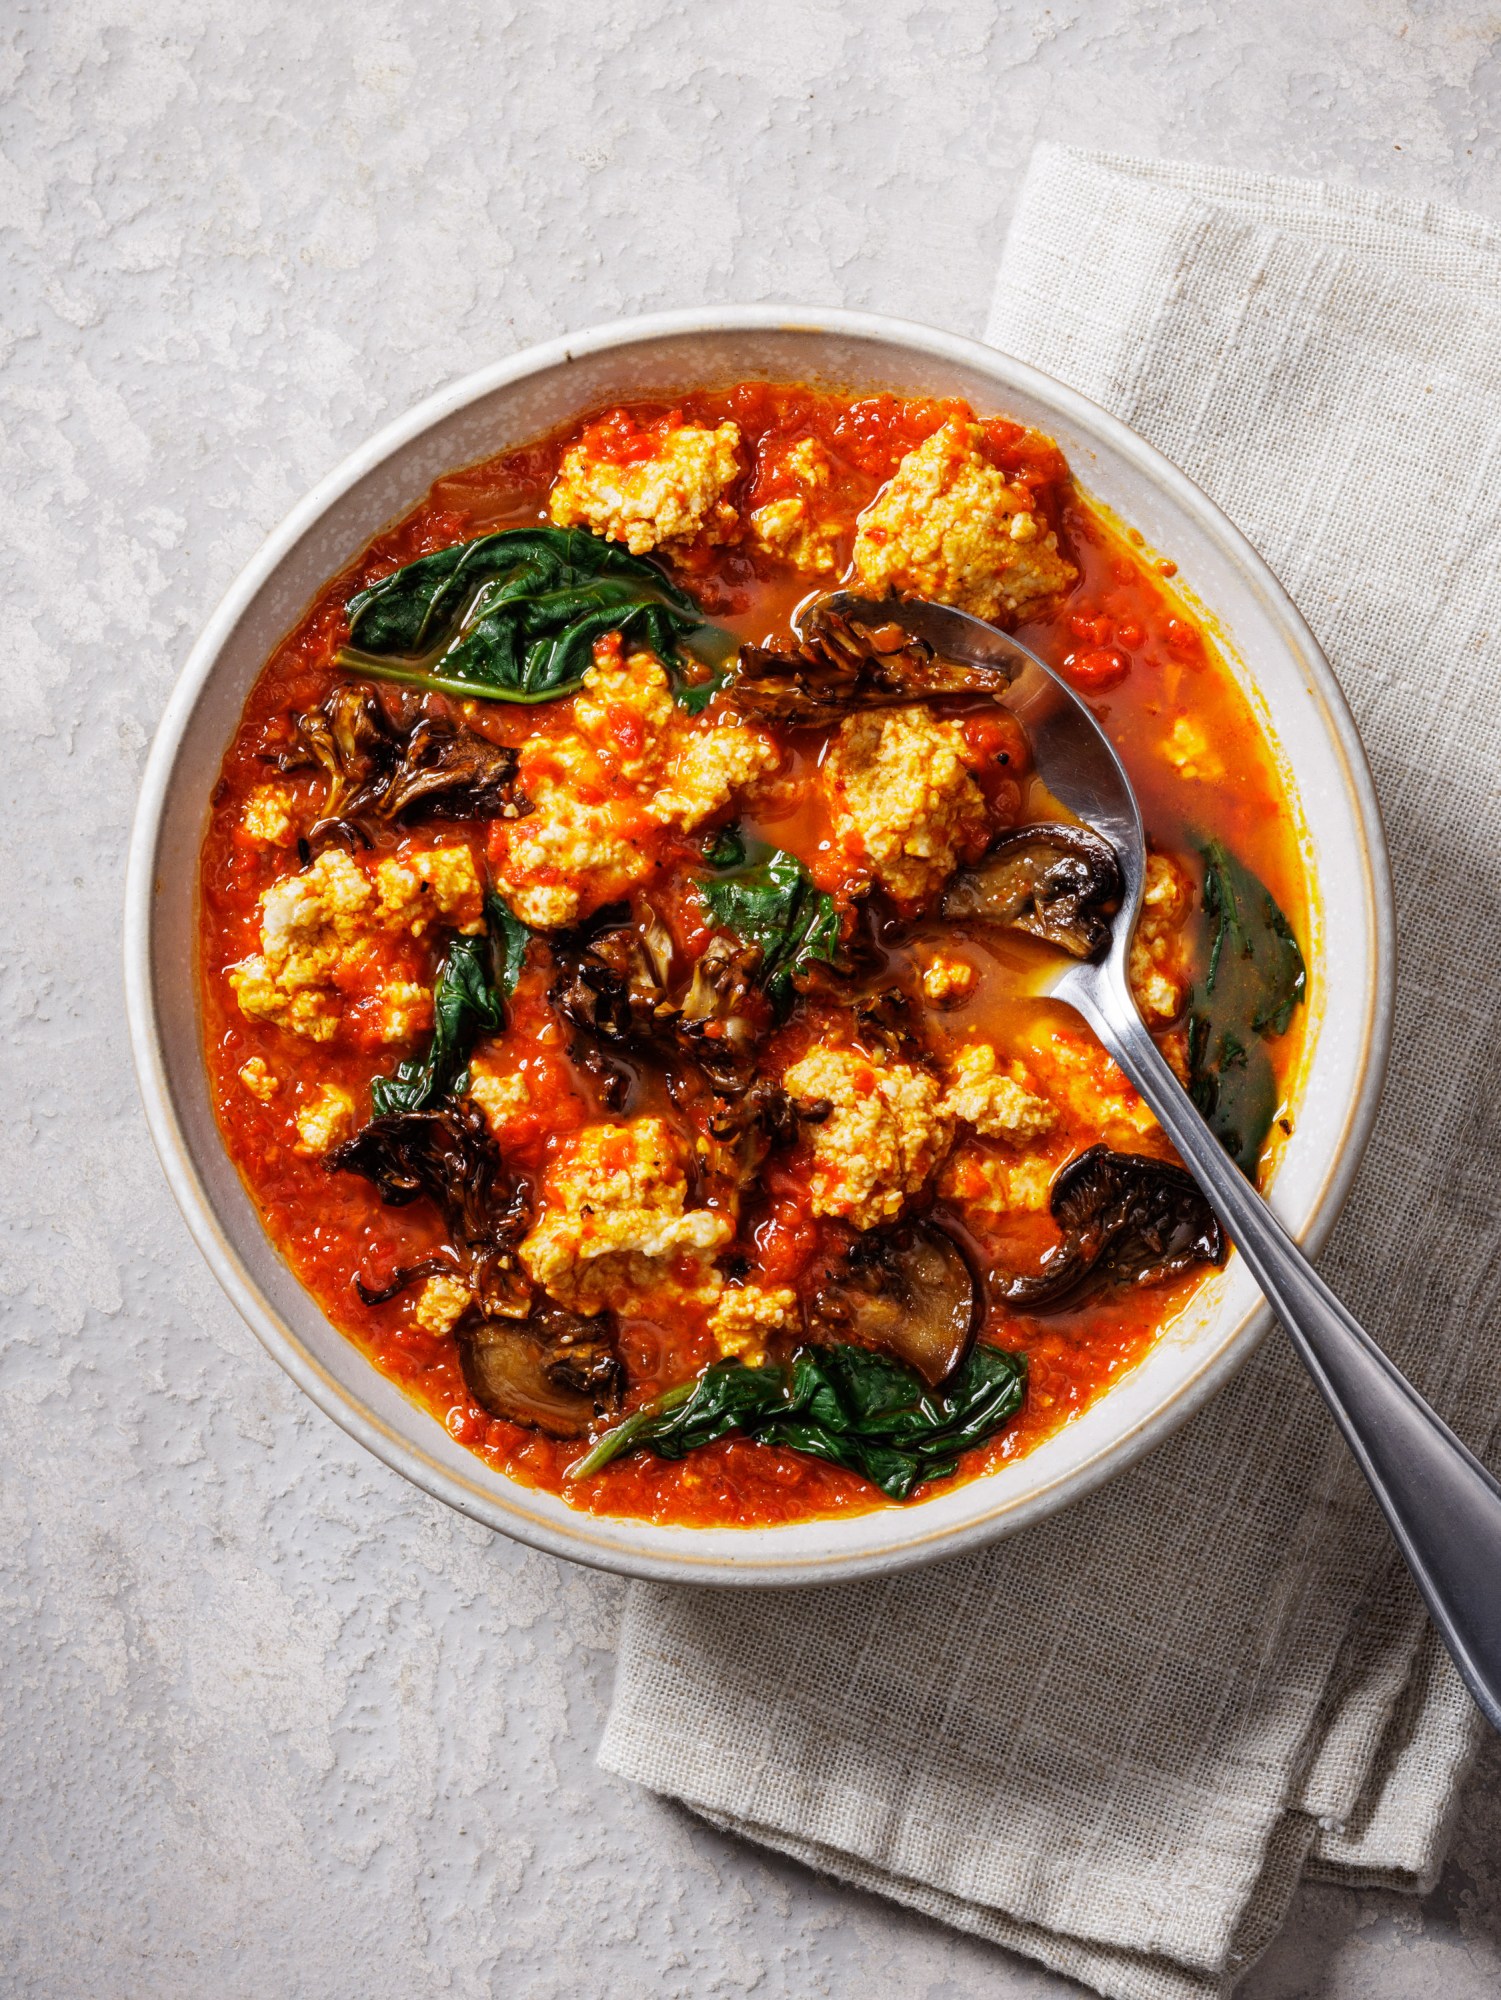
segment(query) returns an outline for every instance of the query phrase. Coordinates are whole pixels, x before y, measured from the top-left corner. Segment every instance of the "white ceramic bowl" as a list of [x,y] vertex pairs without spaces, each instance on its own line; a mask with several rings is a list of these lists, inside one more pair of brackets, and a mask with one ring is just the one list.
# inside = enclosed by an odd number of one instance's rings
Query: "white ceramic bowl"
[[146,772],[131,843],[125,934],[129,1026],[149,1123],[175,1196],[219,1281],[266,1347],[327,1415],[422,1488],[493,1528],[551,1552],[632,1575],[708,1582],[807,1583],[896,1568],[973,1546],[1037,1520],[1124,1467],[1199,1407],[1247,1356],[1270,1316],[1245,1268],[1234,1257],[1142,1363],[1073,1424],[1018,1462],[933,1500],[845,1519],[753,1530],[690,1530],[587,1515],[492,1471],[396,1389],[332,1326],[273,1249],[221,1142],[207,1091],[196,986],[198,861],[211,788],[248,691],[271,651],[321,585],[382,527],[420,500],[435,477],[547,431],[597,403],[758,377],[966,398],[983,414],[1003,411],[1056,437],[1081,483],[1180,565],[1181,581],[1217,622],[1229,660],[1280,748],[1303,819],[1320,904],[1311,942],[1310,1046],[1294,1130],[1275,1175],[1274,1206],[1307,1247],[1316,1247],[1331,1225],[1358,1163],[1376,1108],[1389,1036],[1393,928],[1385,844],[1362,748],[1335,679],[1303,620],[1249,544],[1185,476],[1109,415],[1036,371],[977,343],[866,314],[757,308],[659,316],[606,327],[525,352],[443,391],[378,434],[297,507],[236,582],[197,643],[167,708]]

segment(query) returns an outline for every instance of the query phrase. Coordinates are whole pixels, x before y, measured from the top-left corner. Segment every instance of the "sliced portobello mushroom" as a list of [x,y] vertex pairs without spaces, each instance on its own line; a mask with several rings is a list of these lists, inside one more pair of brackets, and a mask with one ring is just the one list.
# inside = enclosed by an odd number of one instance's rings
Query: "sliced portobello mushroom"
[[978,864],[957,874],[945,893],[941,910],[946,917],[1001,924],[1036,936],[1083,961],[1095,957],[1110,942],[1110,920],[1120,906],[1122,883],[1115,851],[1102,837],[1083,825],[1045,822],[1013,830],[1002,837]]
[[487,1413],[559,1439],[583,1436],[597,1417],[613,1412],[619,1406],[624,1380],[608,1316],[584,1319],[544,1302],[526,1320],[480,1319],[458,1328],[462,1369],[470,1393]]
[[813,1298],[809,1313],[811,1326],[884,1349],[917,1371],[930,1386],[937,1386],[962,1363],[985,1318],[985,1288],[956,1239],[934,1221],[923,1219],[865,1232]]
[[744,715],[801,727],[827,723],[857,709],[900,706],[946,694],[995,693],[1009,686],[1009,676],[997,670],[945,661],[895,622],[841,615],[817,603],[801,619],[802,642],[790,649],[742,646],[725,695]]
[[1056,1175],[1050,1195],[1050,1210],[1064,1237],[1060,1245],[1048,1254],[1038,1272],[992,1281],[1004,1303],[1027,1310],[1074,1301],[1086,1290],[1109,1284],[1153,1286],[1203,1263],[1220,1265],[1226,1256],[1226,1242],[1218,1220],[1201,1190],[1185,1170],[1157,1158],[1114,1152],[1101,1143],[1073,1159]]

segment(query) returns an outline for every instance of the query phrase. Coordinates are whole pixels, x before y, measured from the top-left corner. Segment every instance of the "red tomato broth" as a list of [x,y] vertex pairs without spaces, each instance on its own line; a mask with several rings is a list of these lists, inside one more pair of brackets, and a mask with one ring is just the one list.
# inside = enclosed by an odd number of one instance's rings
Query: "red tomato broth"
[[[592,417],[524,448],[448,475],[327,586],[276,651],[250,694],[216,786],[201,866],[201,960],[207,1058],[217,1116],[231,1154],[279,1249],[331,1319],[394,1382],[488,1464],[590,1512],[690,1525],[763,1525],[890,1505],[858,1476],[796,1453],[729,1439],[671,1463],[641,1451],[574,1485],[563,1477],[582,1449],[487,1415],[467,1393],[454,1340],[416,1327],[410,1295],[367,1307],[351,1286],[355,1273],[372,1283],[439,1246],[443,1229],[426,1203],[390,1209],[366,1182],[292,1150],[292,1113],[317,1083],[337,1082],[360,1100],[403,1051],[308,1042],[241,1015],[225,975],[256,947],[258,897],[285,870],[286,852],[250,844],[239,825],[248,792],[268,777],[266,746],[286,738],[289,716],[320,703],[345,673],[334,664],[352,592],[418,556],[486,531],[545,518],[545,495],[562,454],[590,423],[611,422],[623,457],[668,417],[739,424],[751,469],[729,496],[742,511],[777,495],[776,446],[816,436],[834,461],[831,509],[845,518],[847,557],[855,516],[909,451],[966,405],[886,396],[851,400],[797,386],[750,383]],[[1218,835],[1265,879],[1304,939],[1310,904],[1289,808],[1273,754],[1211,638],[1166,589],[1161,575],[1072,488],[1056,449],[1002,417],[986,421],[986,448],[1012,479],[1030,485],[1081,575],[1064,602],[1018,634],[1078,684],[1123,753],[1155,844],[1198,878],[1197,840]],[[1200,1272],[1150,1291],[1117,1292],[1041,1316],[992,1313],[986,1336],[1029,1357],[1028,1398],[1008,1429],[965,1459],[961,1480],[1023,1455],[1082,1411],[1143,1356],[1204,1280]],[[568,1060],[545,1002],[546,972],[528,968],[498,1048],[517,1050],[533,1093],[535,1141],[520,1140],[513,1165],[539,1176],[557,1139],[605,1112],[593,1083]],[[747,547],[692,548],[676,567],[711,617],[757,642],[781,638],[810,581]],[[744,1225],[753,1276],[768,1284],[791,1282],[825,1251],[828,1228],[810,1213],[805,1190],[772,1160]],[[987,948],[977,995],[928,1024],[950,1038],[981,1022],[997,1037],[1023,1016],[1080,1032],[1076,1016],[1025,994],[1040,948],[1009,937]],[[806,737],[790,745],[782,807],[747,827],[799,852],[823,888],[845,888],[848,873],[811,784],[823,739]],[[703,1320],[688,1314],[669,1326],[631,1318],[619,1327],[633,1406],[716,1357]],[[479,701],[462,705],[465,720],[495,741],[517,745],[564,730],[570,703],[522,709]],[[1162,754],[1164,731],[1181,713],[1196,716],[1225,768],[1212,784],[1185,781]],[[690,849],[668,861],[653,894],[675,933],[696,951],[708,936],[702,906],[684,873]],[[1022,816],[1027,777],[1009,768],[987,784],[992,804]],[[1285,1096],[1302,1054],[1302,1014],[1272,1051]],[[283,1081],[265,1104],[239,1085],[240,1067],[258,1055]],[[436,946],[412,977],[431,981]],[[310,802],[319,784],[294,777]],[[995,728],[972,704],[975,729]]]

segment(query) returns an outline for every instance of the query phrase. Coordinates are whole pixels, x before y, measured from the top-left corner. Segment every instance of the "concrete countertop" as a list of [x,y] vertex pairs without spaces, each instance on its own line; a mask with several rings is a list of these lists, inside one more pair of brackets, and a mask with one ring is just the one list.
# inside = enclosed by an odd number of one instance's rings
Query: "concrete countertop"
[[[1018,178],[1038,137],[1328,178],[1499,212],[1497,23],[1469,5],[1378,0],[1059,0],[1050,9],[967,0],[699,0],[460,1],[62,0],[12,8],[1,47],[0,226],[6,306],[0,321],[0,561],[4,561],[3,1072],[0,1076],[0,1509],[3,1513],[0,1955],[16,1997],[415,2000],[415,1996],[860,1995],[863,2000],[1035,2000],[1076,1990],[1028,1965],[723,1838],[595,1769],[622,1586],[498,1541],[407,1487],[304,1403],[219,1296],[171,1204],[141,1122],[122,1029],[117,933],[124,842],[148,739],[195,632],[242,563],[295,499],[376,426],[444,382],[533,340],[624,313],[705,302],[797,299],[878,309],[978,333]],[[1424,1902],[1311,1888],[1244,1993],[1252,2000],[1480,2000],[1501,1988],[1501,1757],[1491,1751],[1468,1791],[1445,1880]]]

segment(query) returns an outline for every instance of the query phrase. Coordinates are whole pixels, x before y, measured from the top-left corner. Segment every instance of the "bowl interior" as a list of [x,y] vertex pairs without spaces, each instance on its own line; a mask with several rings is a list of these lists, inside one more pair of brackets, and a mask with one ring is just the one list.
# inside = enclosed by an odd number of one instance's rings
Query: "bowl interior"
[[532,437],[600,402],[752,377],[968,398],[982,413],[1005,412],[1056,436],[1081,484],[1180,565],[1181,580],[1212,616],[1228,658],[1281,751],[1316,886],[1309,1039],[1297,1118],[1274,1180],[1274,1206],[1307,1244],[1321,1240],[1350,1181],[1373,1114],[1385,1055],[1390,979],[1389,887],[1379,821],[1354,726],[1313,638],[1263,565],[1197,489],[1129,431],[1071,392],[989,348],[861,315],[796,316],[755,311],[639,322],[538,350],[452,388],[383,433],[309,497],[267,544],[215,615],[189,661],[153,749],[133,840],[127,926],[127,982],[132,1034],[150,1122],[175,1193],[204,1252],[250,1326],[320,1406],[400,1472],[481,1521],[548,1550],[632,1574],[710,1581],[808,1582],[921,1560],[1010,1530],[1087,1490],[1185,1417],[1247,1353],[1267,1313],[1239,1259],[1206,1286],[1143,1363],[1068,1428],[1019,1462],[935,1500],[849,1519],[758,1530],[688,1530],[589,1516],[491,1471],[388,1383],[328,1321],[274,1251],[218,1136],[202,1061],[196,985],[196,875],[209,793],[252,681],[319,586],[385,524],[417,502],[438,475]]

